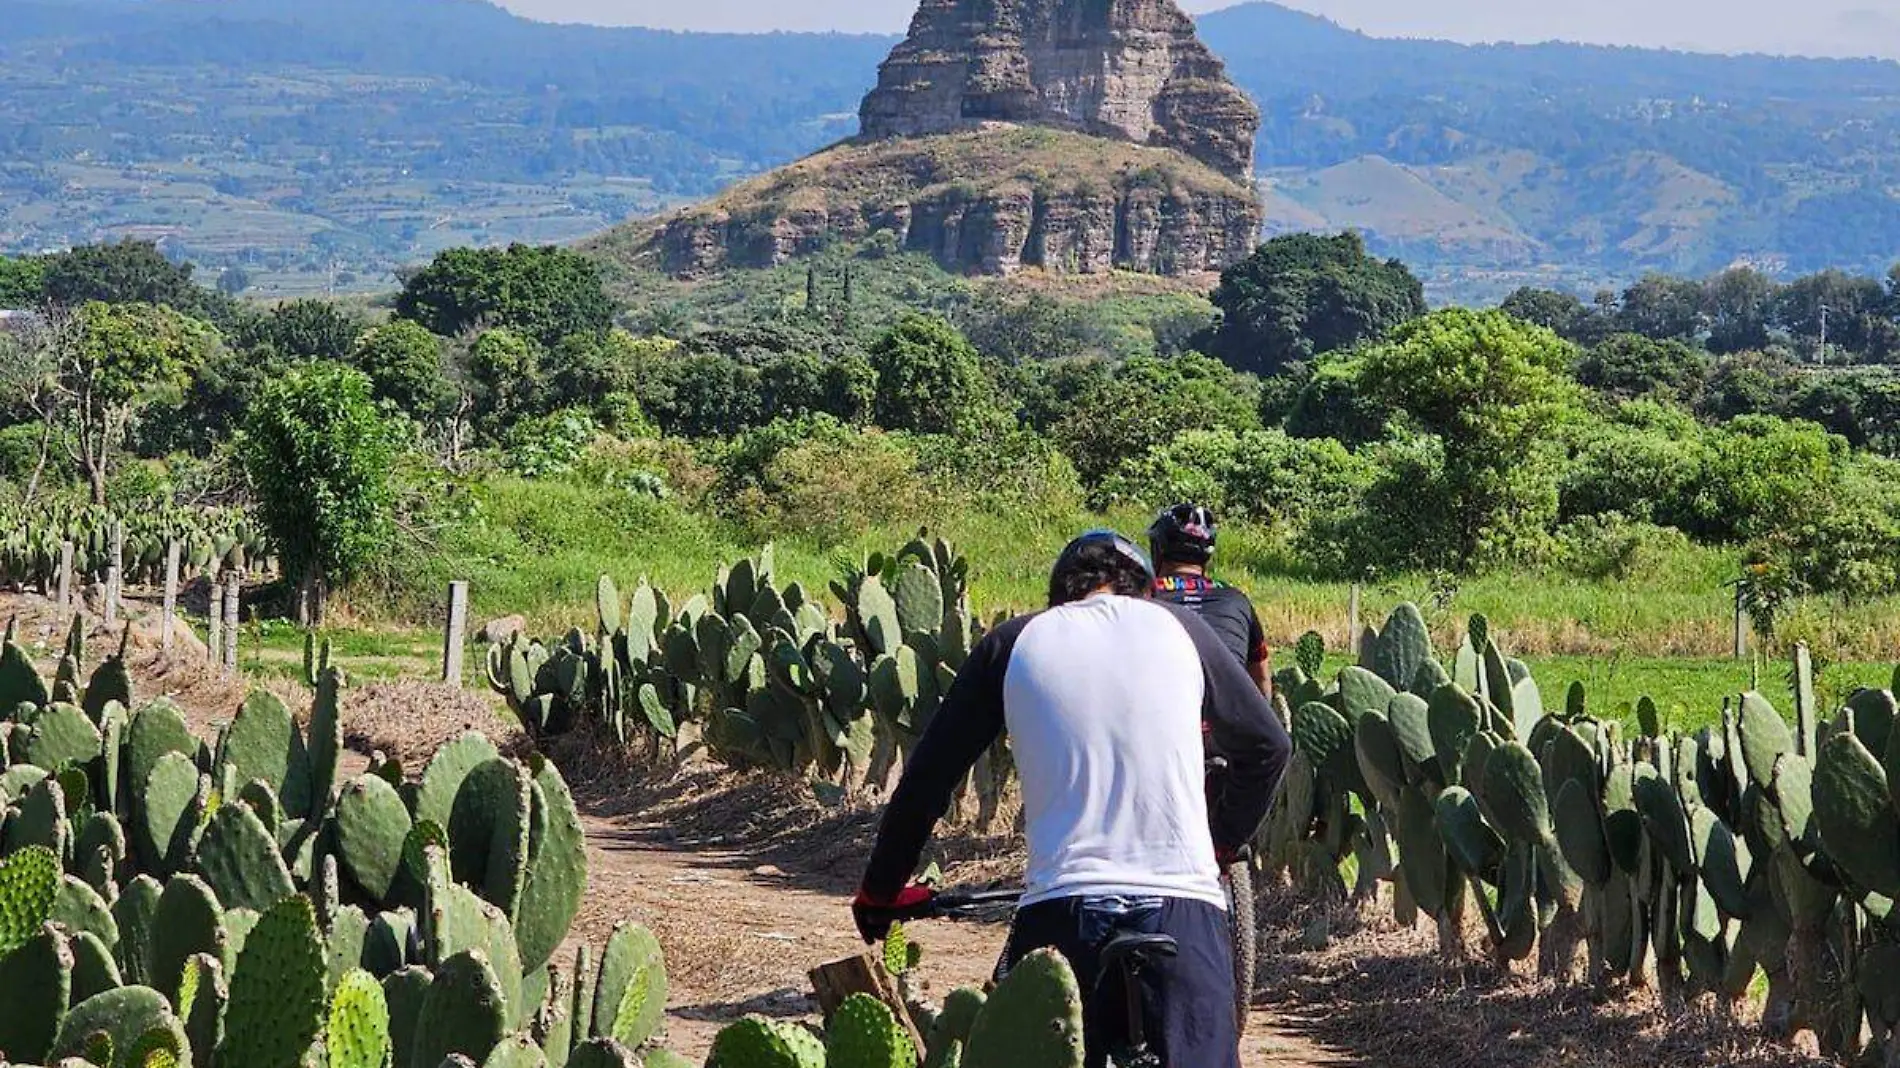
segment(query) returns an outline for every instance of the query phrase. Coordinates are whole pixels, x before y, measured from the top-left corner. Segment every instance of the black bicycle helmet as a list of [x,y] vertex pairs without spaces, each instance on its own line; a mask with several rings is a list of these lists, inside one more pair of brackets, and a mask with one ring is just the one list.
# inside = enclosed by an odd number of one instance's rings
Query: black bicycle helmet
[[1146,596],[1155,578],[1154,566],[1148,554],[1135,542],[1112,530],[1100,529],[1087,532],[1074,540],[1065,548],[1052,569],[1050,583],[1050,605],[1054,606],[1078,599],[1105,584],[1128,596]]
[[1148,534],[1152,556],[1155,560],[1200,565],[1206,564],[1214,554],[1217,538],[1217,524],[1211,511],[1203,506],[1183,502],[1163,510],[1151,525]]

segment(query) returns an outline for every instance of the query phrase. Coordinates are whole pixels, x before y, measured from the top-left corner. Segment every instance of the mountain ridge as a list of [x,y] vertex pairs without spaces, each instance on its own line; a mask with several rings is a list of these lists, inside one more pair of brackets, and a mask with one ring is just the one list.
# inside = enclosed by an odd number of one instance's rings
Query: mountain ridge
[[[692,201],[847,137],[893,35],[688,33],[531,22],[479,0],[351,0],[317,6],[278,0],[9,0],[0,27],[0,249],[30,250],[122,235],[156,236],[210,267],[241,266],[273,287],[383,285],[391,270],[451,243],[580,239],[629,217]],[[1263,112],[1256,167],[1282,222],[1365,229],[1378,251],[1412,258],[1440,293],[1506,285],[1528,271],[1581,289],[1653,269],[1700,273],[1741,261],[1800,269],[1884,267],[1900,241],[1900,61],[1738,56],[1566,44],[1478,45],[1372,37],[1274,4],[1248,4],[1200,17],[1200,33]],[[1379,160],[1402,170],[1379,179],[1405,196],[1385,203],[1355,201],[1350,183],[1381,173]],[[1415,200],[1423,213],[1400,234],[1386,220]]]

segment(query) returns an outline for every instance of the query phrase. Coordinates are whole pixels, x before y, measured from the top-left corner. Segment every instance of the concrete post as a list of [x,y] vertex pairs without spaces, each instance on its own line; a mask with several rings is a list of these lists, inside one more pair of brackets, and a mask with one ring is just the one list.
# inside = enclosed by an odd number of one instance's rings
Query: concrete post
[[110,557],[107,568],[104,613],[104,621],[108,629],[116,628],[119,619],[121,595],[123,580],[123,541],[124,533],[122,521],[114,520],[110,533]]
[[1356,582],[1351,585],[1349,603],[1349,615],[1348,646],[1355,654],[1359,653],[1359,644],[1362,633],[1361,619],[1362,603],[1362,585]]
[[1747,641],[1749,625],[1749,619],[1743,591],[1739,586],[1736,592],[1733,637],[1733,655],[1737,660],[1747,657]]
[[173,628],[176,615],[177,596],[179,584],[182,546],[175,538],[168,542],[162,608],[161,650],[166,653],[172,652],[174,644]]
[[444,638],[442,682],[459,686],[462,682],[468,603],[469,584],[465,581],[454,581],[449,586],[449,605]]
[[236,673],[238,661],[238,638],[241,579],[234,571],[229,577],[223,602],[224,642],[222,650],[222,662],[224,671],[227,675]]
[[74,557],[75,549],[73,541],[67,540],[62,542],[58,578],[57,604],[62,611],[70,609],[72,605]]

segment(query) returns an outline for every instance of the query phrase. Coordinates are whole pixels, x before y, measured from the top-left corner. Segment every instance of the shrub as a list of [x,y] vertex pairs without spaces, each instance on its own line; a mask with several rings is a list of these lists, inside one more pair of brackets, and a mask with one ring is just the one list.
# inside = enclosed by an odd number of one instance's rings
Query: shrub
[[503,452],[503,463],[508,469],[528,478],[538,478],[568,473],[575,468],[599,433],[599,427],[590,413],[580,408],[567,408],[544,416],[520,420],[508,429]]
[[921,473],[938,492],[1014,508],[1033,508],[1046,513],[1070,513],[1082,506],[1083,488],[1073,463],[1054,443],[1026,427],[999,424],[992,431],[974,436],[930,435],[913,438]]
[[874,523],[917,520],[931,497],[918,468],[918,455],[901,437],[878,430],[847,427],[830,417],[775,422],[741,436],[719,450],[720,479],[714,498],[716,506],[727,516],[749,527],[760,538],[801,533],[829,546]]
[[1592,580],[1625,580],[1655,577],[1664,573],[1690,546],[1688,538],[1678,530],[1639,521],[1612,512],[1581,517],[1559,528],[1555,536],[1554,553],[1556,564],[1569,573]]
[[1335,440],[1298,440],[1279,430],[1235,430],[1224,428],[1191,430],[1153,448],[1144,456],[1128,461],[1102,487],[1105,500],[1157,507],[1176,501],[1198,501],[1211,506],[1217,515],[1253,518],[1267,523],[1288,525],[1351,508],[1375,479],[1371,464],[1349,452]]

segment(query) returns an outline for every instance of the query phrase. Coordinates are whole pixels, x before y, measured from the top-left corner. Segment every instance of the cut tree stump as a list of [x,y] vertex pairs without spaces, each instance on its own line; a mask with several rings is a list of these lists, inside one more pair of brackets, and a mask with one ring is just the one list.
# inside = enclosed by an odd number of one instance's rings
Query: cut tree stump
[[924,1039],[900,993],[897,982],[889,975],[880,959],[868,953],[819,966],[809,973],[823,1016],[828,1021],[844,1001],[854,994],[866,994],[884,1003],[908,1033],[921,1056],[925,1050]]

